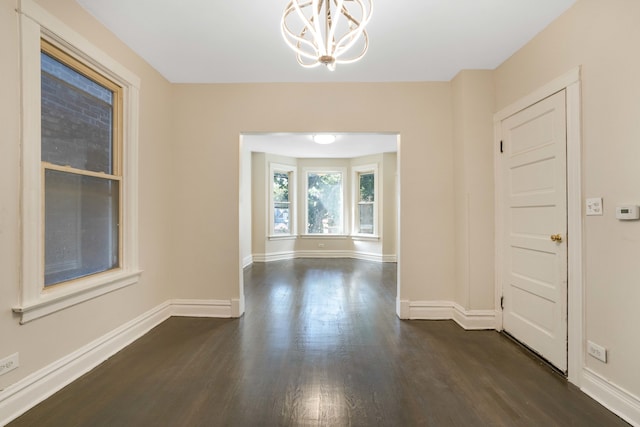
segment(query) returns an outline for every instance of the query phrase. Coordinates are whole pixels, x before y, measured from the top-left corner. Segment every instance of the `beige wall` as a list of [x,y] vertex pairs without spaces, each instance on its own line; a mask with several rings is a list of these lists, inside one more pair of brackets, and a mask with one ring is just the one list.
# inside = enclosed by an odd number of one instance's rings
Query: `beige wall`
[[[252,230],[251,255],[259,253],[266,253],[267,249],[267,240],[268,230],[266,217],[268,213],[266,209],[267,199],[267,190],[265,180],[268,169],[267,154],[262,152],[253,152],[251,155],[251,186],[250,190],[252,203],[251,208],[251,216],[247,218],[249,222],[241,222],[240,228],[249,228]],[[283,244],[287,246],[287,250],[293,250],[288,246],[292,245],[292,241],[287,241]]]
[[399,203],[398,180],[398,157],[396,153],[384,153],[382,156],[382,163],[381,167],[384,175],[384,180],[382,184],[382,192],[383,196],[382,205],[382,218],[384,222],[382,248],[382,255],[395,255],[397,258],[398,220],[398,207]]
[[[19,213],[20,187],[19,104],[20,100],[19,69],[17,17],[14,11],[16,1],[5,1],[0,4],[0,50],[2,57],[0,64],[0,76],[5,84],[0,85],[0,129],[2,129],[0,139],[0,221],[0,301],[3,305],[0,314],[0,357],[6,357],[24,346],[18,342],[18,332],[17,319],[12,315],[10,307],[19,301],[19,276],[20,260],[19,247],[20,235],[19,231],[20,221]],[[12,383],[22,375],[16,370],[0,378],[0,389]]]
[[173,194],[174,184],[171,178],[174,172],[172,161],[173,142],[170,137],[171,125],[171,87],[164,79],[87,14],[72,0],[64,0],[41,2],[44,7],[141,78],[140,103],[140,161],[139,168],[140,190],[139,204],[140,214],[140,265],[144,272],[138,285],[125,288],[20,326],[19,317],[11,312],[11,307],[19,304],[20,233],[19,229],[20,171],[19,124],[20,99],[19,50],[16,1],[3,0],[0,4],[0,73],[3,83],[0,87],[0,117],[2,133],[0,145],[0,263],[0,358],[19,351],[20,357],[20,368],[0,377],[0,390],[83,346],[168,299],[172,293],[171,248],[174,233],[166,226],[172,222],[174,210]]
[[623,203],[640,204],[640,58],[637,51],[640,43],[640,3],[636,0],[581,0],[495,71],[497,111],[578,65],[582,66],[582,137],[583,197],[604,197],[604,216],[584,216],[584,269],[586,338],[606,347],[609,352],[609,362],[605,364],[586,356],[586,366],[598,374],[635,395],[640,397],[640,371],[636,368],[640,355],[640,342],[638,330],[640,323],[640,262],[640,222],[622,222],[615,219],[614,207]]
[[[404,257],[400,270],[403,298],[414,300],[451,300],[453,271],[453,243],[446,238],[454,231],[450,212],[453,207],[451,176],[452,170],[450,84],[446,83],[352,84],[181,85],[171,85],[71,0],[60,0],[43,3],[47,10],[140,77],[140,224],[140,264],[144,271],[140,283],[20,326],[10,308],[19,303],[19,193],[20,171],[19,128],[19,49],[16,2],[0,3],[0,41],[4,59],[0,64],[4,82],[0,106],[3,128],[0,163],[0,195],[4,201],[0,210],[1,295],[3,308],[0,314],[0,357],[19,351],[21,367],[0,378],[0,387],[7,386],[81,347],[170,298],[227,299],[238,297],[240,278],[240,134],[255,131],[272,132],[285,131],[390,132],[400,134],[404,159],[400,187],[414,197],[403,200],[401,220],[407,233],[399,245]],[[315,116],[326,120],[319,126]]]
[[253,235],[251,226],[246,226],[251,224],[253,207],[252,196],[252,152],[241,147],[241,153],[240,196],[240,222],[241,226],[239,231],[240,237],[241,252],[240,256],[244,266],[250,264],[252,252],[252,243]]
[[[451,300],[453,296],[453,242],[448,238],[453,232],[452,162],[450,85],[446,83],[383,83],[379,84],[256,84],[174,85],[175,136],[180,138],[180,149],[175,155],[176,178],[180,189],[176,201],[182,212],[180,231],[175,240],[176,264],[180,269],[181,284],[178,297],[227,299],[237,298],[240,270],[238,262],[238,196],[239,134],[251,132],[392,132],[400,134],[401,192],[414,197],[403,197],[400,209],[402,228],[407,233],[400,236],[402,298],[413,300]],[[318,124],[316,117],[323,117],[323,122]]]
[[467,70],[459,73],[452,81],[454,171],[453,176],[455,204],[455,263],[456,267],[455,290],[455,301],[466,309],[494,309],[494,232],[493,221],[494,215],[493,148],[493,123],[494,99],[493,72],[484,70]]
[[140,283],[21,326],[9,308],[19,302],[20,223],[19,66],[16,0],[0,2],[0,74],[4,83],[0,88],[0,198],[0,357],[20,351],[20,368],[0,378],[1,389],[73,351],[170,298],[227,299],[239,297],[240,258],[246,254],[252,234],[240,228],[245,222],[248,194],[239,187],[249,176],[239,169],[249,161],[241,155],[240,134],[247,132],[391,132],[400,134],[398,187],[400,191],[398,249],[401,299],[413,301],[455,301],[469,310],[493,308],[493,252],[483,242],[492,233],[493,220],[491,132],[487,117],[579,64],[583,70],[583,196],[604,198],[605,216],[585,218],[585,318],[587,338],[608,348],[610,360],[606,365],[587,357],[587,367],[635,395],[640,395],[640,372],[634,366],[640,358],[640,341],[637,337],[640,265],[640,223],[615,221],[612,208],[618,203],[640,203],[640,142],[640,59],[636,53],[640,40],[640,3],[635,0],[582,0],[493,72],[463,72],[452,82],[329,84],[255,84],[171,85],[80,8],[74,0],[41,1],[45,8],[141,77],[140,136],[140,260],[144,272]]

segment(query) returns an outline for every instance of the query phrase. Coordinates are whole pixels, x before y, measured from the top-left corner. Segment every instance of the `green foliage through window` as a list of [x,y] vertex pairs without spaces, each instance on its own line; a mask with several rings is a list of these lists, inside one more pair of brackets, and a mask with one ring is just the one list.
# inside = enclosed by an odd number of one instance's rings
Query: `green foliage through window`
[[357,221],[357,232],[361,234],[374,234],[374,210],[375,188],[375,172],[364,172],[358,174],[359,193]]
[[339,172],[314,172],[307,174],[307,187],[308,191],[307,198],[308,207],[307,228],[307,232],[313,234],[339,234],[343,233],[343,203],[342,174]]
[[360,201],[365,202],[374,202],[374,173],[363,173],[359,175],[359,181]]
[[290,227],[290,202],[289,198],[290,176],[288,172],[274,172],[273,177],[273,185],[274,219],[273,230],[275,234],[288,234],[291,232]]

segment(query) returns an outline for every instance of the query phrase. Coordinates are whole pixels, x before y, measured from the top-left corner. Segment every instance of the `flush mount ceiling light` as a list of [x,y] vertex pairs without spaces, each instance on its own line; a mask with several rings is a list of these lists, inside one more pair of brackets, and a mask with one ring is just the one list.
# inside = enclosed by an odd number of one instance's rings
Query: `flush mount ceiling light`
[[325,144],[330,144],[336,141],[336,137],[335,135],[327,134],[317,134],[313,136],[313,138],[314,142],[320,144],[327,145]]
[[352,63],[362,58],[368,50],[369,39],[365,27],[371,18],[372,10],[372,0],[291,0],[286,7],[281,22],[281,31],[286,42],[295,52],[298,63],[304,67],[311,68],[323,64],[330,70],[334,70],[337,64],[345,64]]

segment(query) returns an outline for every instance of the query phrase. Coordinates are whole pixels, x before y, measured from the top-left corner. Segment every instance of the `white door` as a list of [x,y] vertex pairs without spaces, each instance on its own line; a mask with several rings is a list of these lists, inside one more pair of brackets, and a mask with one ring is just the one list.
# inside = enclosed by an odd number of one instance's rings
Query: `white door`
[[501,126],[502,137],[503,209],[504,228],[503,247],[504,260],[503,281],[503,329],[564,372],[567,368],[567,258],[566,143],[565,90],[563,90],[502,121]]

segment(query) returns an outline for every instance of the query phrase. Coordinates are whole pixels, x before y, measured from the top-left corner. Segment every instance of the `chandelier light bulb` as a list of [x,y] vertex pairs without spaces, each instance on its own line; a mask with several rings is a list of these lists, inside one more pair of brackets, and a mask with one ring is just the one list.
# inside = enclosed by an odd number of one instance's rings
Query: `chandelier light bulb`
[[308,68],[324,65],[332,72],[338,64],[352,63],[362,58],[368,50],[369,40],[365,27],[371,19],[373,0],[291,0],[285,8],[281,22],[281,30],[286,43],[294,50],[298,63],[302,66]]

